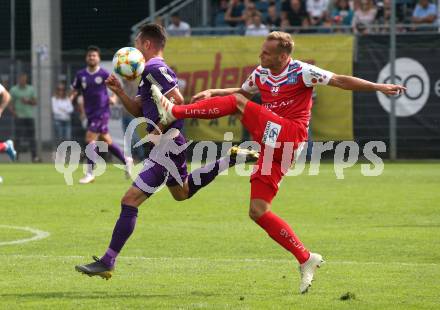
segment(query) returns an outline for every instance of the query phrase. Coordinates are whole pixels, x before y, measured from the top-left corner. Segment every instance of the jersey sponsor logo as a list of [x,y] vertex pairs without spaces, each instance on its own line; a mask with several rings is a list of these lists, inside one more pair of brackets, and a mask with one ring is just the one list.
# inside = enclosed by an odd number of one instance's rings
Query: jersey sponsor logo
[[99,85],[100,84],[103,82],[103,78],[101,76],[97,76],[95,79],[95,83]]
[[280,133],[281,129],[281,125],[275,123],[270,121],[268,121],[265,128],[262,140],[262,143],[273,148],[277,147],[276,146],[277,139]]
[[280,101],[277,101],[269,103],[263,103],[263,106],[270,110],[275,109],[273,108],[278,108],[282,107],[287,106],[294,103],[294,100],[292,99],[290,100],[278,102]]
[[309,71],[310,75],[318,79],[321,78],[322,80],[322,74],[310,68]]
[[83,89],[86,89],[87,85],[87,81],[86,77],[83,76],[81,79],[81,85]]

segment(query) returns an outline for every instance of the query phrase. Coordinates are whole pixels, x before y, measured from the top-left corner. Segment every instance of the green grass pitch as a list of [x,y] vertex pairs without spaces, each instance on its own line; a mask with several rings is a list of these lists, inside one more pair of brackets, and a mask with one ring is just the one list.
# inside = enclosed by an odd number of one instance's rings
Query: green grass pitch
[[[0,309],[290,309],[440,309],[440,163],[385,163],[385,173],[378,177],[363,177],[359,165],[345,170],[345,180],[336,180],[332,164],[323,164],[319,176],[288,177],[283,182],[278,196],[273,202],[273,210],[289,222],[307,247],[322,254],[328,262],[317,273],[312,289],[306,296],[298,294],[299,276],[296,262],[290,254],[278,246],[256,225],[248,218],[249,183],[247,177],[237,177],[231,169],[230,175],[218,177],[215,182],[187,202],[175,202],[165,188],[141,207],[135,232],[123,250],[112,279],[89,278],[74,271],[74,265],[89,262],[91,255],[102,255],[106,248],[120,209],[119,201],[130,183],[123,178],[123,172],[112,167],[93,184],[86,186],[67,186],[52,165],[0,165],[0,174],[5,180],[0,186],[0,225],[29,227],[49,232],[50,236],[44,239],[20,244],[0,246]],[[0,243],[31,237],[32,233],[4,227],[0,228]],[[354,294],[355,299],[340,300],[347,292]],[[81,175],[76,172],[76,183]]]

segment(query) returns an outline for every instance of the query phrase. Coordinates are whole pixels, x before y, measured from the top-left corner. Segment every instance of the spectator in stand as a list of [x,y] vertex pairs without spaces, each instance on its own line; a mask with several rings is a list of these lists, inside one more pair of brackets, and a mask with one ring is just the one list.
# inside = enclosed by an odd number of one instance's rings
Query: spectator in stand
[[262,13],[256,12],[252,18],[252,24],[251,24],[246,27],[245,35],[248,36],[266,36],[270,33],[266,25],[262,24],[262,19],[261,14]]
[[[437,8],[435,4],[429,3],[429,0],[419,0],[419,1],[414,10],[412,15],[412,19],[411,19],[413,24],[435,24],[437,20]],[[432,28],[430,27],[425,27],[421,28],[413,28],[413,30],[432,30]]]
[[359,9],[355,11],[352,26],[355,33],[365,34],[370,32],[370,29],[374,22],[376,17],[377,11],[373,4],[372,0],[361,0]]
[[20,152],[24,152],[23,142],[29,145],[33,163],[34,162],[41,162],[40,158],[37,155],[35,133],[35,115],[37,102],[36,99],[36,94],[33,86],[28,84],[28,74],[20,74],[17,85],[13,86],[10,91],[11,98],[13,103],[11,112],[12,112],[15,118],[16,137]]
[[269,5],[268,10],[268,15],[265,21],[266,25],[271,28],[280,27],[281,23],[281,19],[278,14],[277,10],[276,5],[277,4],[273,3]]
[[243,4],[240,0],[230,0],[228,8],[225,15],[225,20],[229,25],[233,27],[238,26],[244,24],[243,13],[243,12],[245,8]]
[[253,22],[253,18],[255,14],[259,13],[259,12],[256,8],[256,6],[254,2],[253,1],[245,0],[245,9],[243,12],[243,19],[245,23],[246,26],[248,26],[252,24]]
[[337,0],[335,4],[335,6],[332,12],[332,21],[334,25],[341,26],[351,26],[352,24],[353,14],[354,14],[352,9],[351,9],[349,5],[348,0]]
[[165,27],[165,24],[162,16],[156,16],[154,20],[154,23],[163,27]]
[[66,87],[64,83],[59,83],[56,88],[56,91],[54,95],[51,99],[52,106],[52,110],[54,122],[55,138],[56,148],[61,142],[71,140],[71,115],[74,110],[72,103],[66,91]]
[[281,19],[280,28],[280,30],[283,32],[292,33],[295,32],[290,29],[290,26],[291,28],[289,21],[286,19]]
[[191,28],[189,24],[181,20],[180,15],[179,17],[178,13],[175,13],[171,15],[171,24],[167,27],[167,31],[170,36],[185,36],[187,37],[191,35]]
[[309,19],[310,25],[315,26],[320,26],[325,24],[328,20],[328,8],[329,4],[328,0],[307,0],[306,5],[306,9],[309,16]]
[[[377,12],[376,19],[376,23],[381,26],[379,27],[378,28],[378,32],[389,32],[389,27],[391,16],[391,0],[384,0],[381,2],[377,2],[378,11]],[[404,23],[404,17],[402,5],[396,5],[396,24],[400,24]],[[397,31],[401,32],[405,29],[401,27],[398,27]]]
[[281,24],[284,29],[288,26],[297,27],[307,27],[309,24],[308,15],[305,9],[300,0],[288,0],[283,2],[282,6],[281,19],[282,20]]

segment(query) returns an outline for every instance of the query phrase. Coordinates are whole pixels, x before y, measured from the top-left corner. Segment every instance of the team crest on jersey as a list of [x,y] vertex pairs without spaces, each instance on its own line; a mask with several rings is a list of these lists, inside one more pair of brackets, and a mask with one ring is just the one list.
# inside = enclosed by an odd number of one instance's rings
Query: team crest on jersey
[[267,70],[263,69],[260,72],[260,80],[263,85],[266,81],[267,81],[269,73]]
[[83,76],[81,79],[81,85],[83,89],[86,89],[87,85],[87,81],[86,77]]
[[272,96],[278,96],[279,92],[280,86],[272,86],[271,88],[271,92]]
[[97,84],[101,84],[103,82],[103,78],[101,76],[97,76],[95,79],[95,83]]

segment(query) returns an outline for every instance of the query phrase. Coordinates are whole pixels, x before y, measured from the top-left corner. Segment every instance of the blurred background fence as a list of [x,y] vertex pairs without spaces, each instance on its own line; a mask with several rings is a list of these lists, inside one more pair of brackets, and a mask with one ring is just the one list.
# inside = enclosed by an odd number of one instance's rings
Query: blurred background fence
[[[27,73],[37,98],[37,105],[34,112],[36,156],[47,158],[59,142],[56,136],[51,100],[60,82],[70,85],[76,71],[85,66],[84,49],[92,43],[101,47],[103,66],[111,69],[109,62],[116,50],[130,44],[137,24],[152,20],[167,26],[185,21],[190,28],[181,27],[180,37],[170,37],[165,56],[168,63],[177,70],[183,93],[188,100],[195,92],[214,87],[239,87],[258,63],[259,48],[266,32],[279,29],[293,33],[296,47],[293,57],[341,74],[353,75],[377,82],[390,82],[389,51],[390,47],[389,16],[390,1],[347,1],[348,8],[341,9],[345,0],[325,2],[327,15],[315,24],[315,17],[306,12],[307,2],[295,1],[154,1],[125,1],[7,0],[0,2],[0,82],[8,89],[15,85],[20,74]],[[438,158],[440,154],[440,40],[437,21],[420,23],[413,18],[419,2],[398,0],[396,4],[397,18],[396,81],[408,87],[408,92],[396,98],[397,158]],[[313,141],[330,141],[355,140],[362,144],[372,140],[384,141],[388,146],[390,132],[389,123],[390,99],[375,93],[351,93],[327,87],[319,87],[316,92],[311,129]],[[235,141],[248,139],[237,118],[230,117],[215,121],[187,121],[186,132],[194,140],[223,140],[223,131],[233,131]],[[22,161],[30,160],[29,151],[33,148],[32,132],[19,127],[29,126],[10,111],[6,111],[0,120],[0,140],[13,139],[18,143]],[[122,135],[121,118],[123,114],[121,107],[113,107],[111,132],[118,138]],[[83,144],[84,131],[76,109],[72,115],[72,138]],[[290,14],[296,2],[302,3],[304,10],[301,25],[296,25]],[[373,21],[356,24],[354,19],[367,9],[375,13]],[[354,15],[348,24],[344,19],[350,14]],[[277,19],[271,24],[273,10]],[[256,34],[248,29],[261,31]]]

